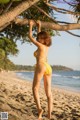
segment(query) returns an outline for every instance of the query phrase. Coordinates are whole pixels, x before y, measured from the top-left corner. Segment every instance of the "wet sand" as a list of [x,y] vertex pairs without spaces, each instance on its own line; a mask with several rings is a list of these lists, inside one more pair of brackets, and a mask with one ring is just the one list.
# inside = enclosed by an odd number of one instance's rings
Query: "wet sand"
[[[38,113],[36,107],[36,105],[33,98],[32,89],[32,82],[30,82],[26,80],[22,80],[16,76],[17,75],[13,72],[2,72],[4,73],[0,73],[0,112],[8,112],[8,120],[38,120]],[[51,120],[80,120],[80,94],[76,92],[73,92],[65,90],[55,87],[56,88],[52,88],[53,101],[53,105],[52,118]],[[40,87],[40,95],[41,105],[44,111],[43,114],[43,119],[41,120],[48,120],[47,117],[47,110],[48,112],[47,105],[47,100],[43,87],[44,86]]]

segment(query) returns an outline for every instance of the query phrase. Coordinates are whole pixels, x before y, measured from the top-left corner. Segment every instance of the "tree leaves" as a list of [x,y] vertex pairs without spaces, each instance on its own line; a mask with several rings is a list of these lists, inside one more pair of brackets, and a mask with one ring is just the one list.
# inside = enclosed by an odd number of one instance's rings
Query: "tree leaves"
[[8,55],[16,55],[18,52],[17,46],[15,42],[7,38],[3,37],[1,38],[0,39],[0,48],[2,51],[1,53],[3,54],[3,50],[4,52],[6,57],[8,57]]
[[0,68],[6,69],[10,69],[15,66],[14,65],[8,58],[8,55],[17,55],[18,51],[16,43],[12,40],[9,39],[5,37],[1,37],[0,40]]
[[[0,4],[5,4],[11,1],[11,0],[0,0]],[[22,1],[20,0],[12,0],[12,3],[13,2]]]
[[0,4],[5,4],[9,2],[11,0],[0,0]]
[[0,60],[3,60],[5,56],[5,51],[4,50],[0,48]]

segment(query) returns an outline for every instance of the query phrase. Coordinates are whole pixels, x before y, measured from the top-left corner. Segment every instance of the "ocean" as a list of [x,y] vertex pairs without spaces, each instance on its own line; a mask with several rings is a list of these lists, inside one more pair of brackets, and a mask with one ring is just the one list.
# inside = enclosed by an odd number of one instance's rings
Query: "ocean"
[[[53,71],[52,78],[52,87],[58,87],[64,89],[73,91],[80,92],[80,71]],[[31,80],[33,80],[34,72],[16,72],[17,76],[25,80],[33,81]]]

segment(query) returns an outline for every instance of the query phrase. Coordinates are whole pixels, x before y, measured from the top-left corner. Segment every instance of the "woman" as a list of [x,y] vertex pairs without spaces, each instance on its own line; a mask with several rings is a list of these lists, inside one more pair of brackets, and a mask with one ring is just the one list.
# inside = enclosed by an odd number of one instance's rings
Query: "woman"
[[52,104],[52,99],[51,86],[51,82],[52,70],[50,66],[47,62],[47,58],[48,50],[51,44],[51,40],[50,35],[46,32],[44,31],[40,32],[41,25],[40,21],[37,22],[38,26],[38,31],[39,33],[37,35],[37,40],[34,39],[32,35],[32,30],[34,22],[31,19],[29,22],[30,27],[29,30],[29,37],[31,41],[32,43],[33,41],[33,44],[37,46],[38,49],[34,52],[34,56],[36,57],[36,65],[34,77],[33,82],[33,88],[32,86],[33,94],[37,107],[38,111],[38,113],[39,117],[38,115],[39,120],[41,120],[42,115],[43,111],[43,109],[41,108],[39,96],[39,92],[40,82],[43,76],[44,81],[44,85],[45,91],[48,101],[48,116],[49,120],[51,118]]

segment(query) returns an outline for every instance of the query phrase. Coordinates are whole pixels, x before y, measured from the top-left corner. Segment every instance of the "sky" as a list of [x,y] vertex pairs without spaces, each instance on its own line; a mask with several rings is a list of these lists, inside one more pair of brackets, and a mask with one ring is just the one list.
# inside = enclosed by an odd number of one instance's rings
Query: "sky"
[[[63,31],[61,33],[59,30],[60,36],[56,35],[58,36],[53,36],[52,39],[52,45],[49,50],[48,57],[48,61],[50,65],[61,65],[71,68],[75,70],[80,70],[80,38],[73,36]],[[34,51],[38,48],[36,46],[32,44],[32,45],[28,43],[21,44],[21,43],[19,40],[17,43],[19,51],[19,54],[16,56],[9,56],[9,57],[13,63],[21,65],[34,65],[36,62],[35,57],[33,55]],[[74,22],[74,19],[69,15],[63,15],[61,14],[57,15],[56,13],[57,20],[63,20],[69,22]],[[80,30],[72,30],[71,32],[75,33],[76,34],[80,35]],[[60,4],[57,6],[61,7],[59,6],[65,6],[61,4]],[[67,6],[66,7],[67,9]]]

